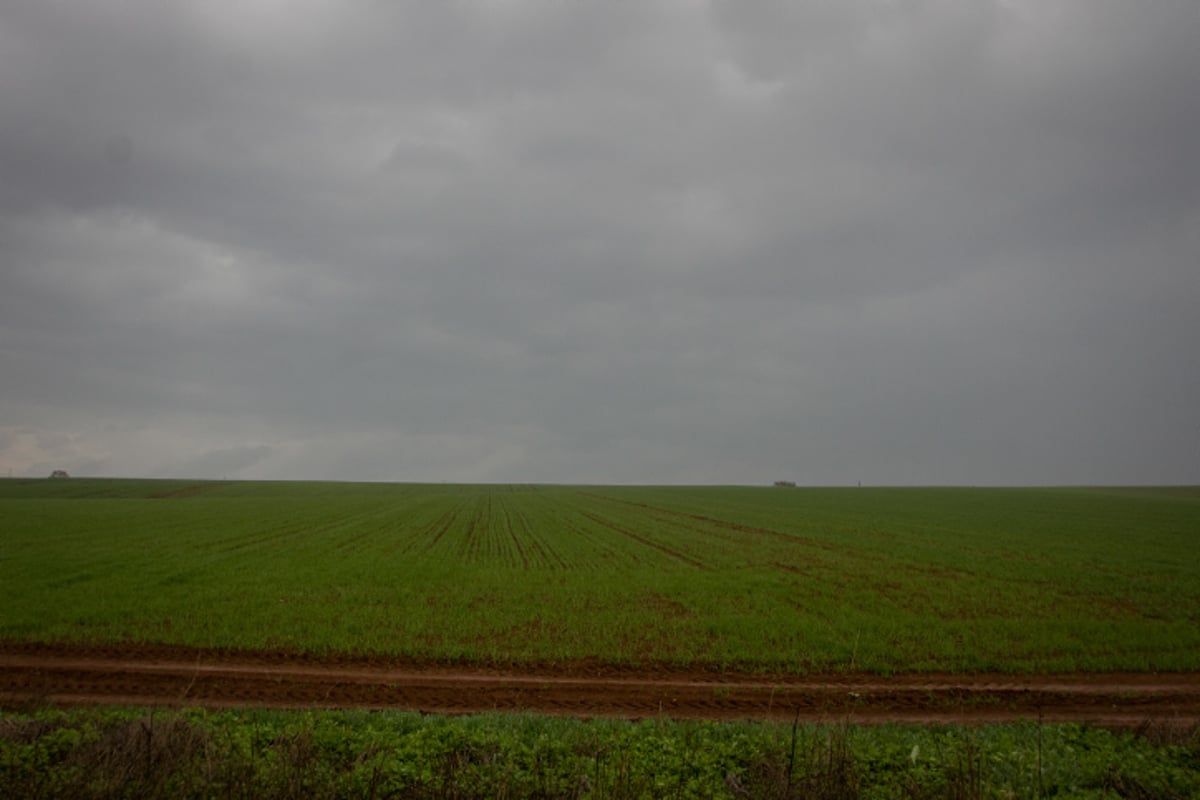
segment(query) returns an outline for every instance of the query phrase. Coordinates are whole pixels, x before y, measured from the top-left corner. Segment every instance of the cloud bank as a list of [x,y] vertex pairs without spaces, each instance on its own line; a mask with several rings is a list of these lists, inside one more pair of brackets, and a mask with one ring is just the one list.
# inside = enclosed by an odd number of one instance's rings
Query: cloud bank
[[842,0],[812,3],[495,0],[472,2],[59,2],[8,0],[0,9],[0,462],[5,473],[426,481],[710,483],[1200,483],[1200,94],[1200,9],[1192,0],[1000,2]]

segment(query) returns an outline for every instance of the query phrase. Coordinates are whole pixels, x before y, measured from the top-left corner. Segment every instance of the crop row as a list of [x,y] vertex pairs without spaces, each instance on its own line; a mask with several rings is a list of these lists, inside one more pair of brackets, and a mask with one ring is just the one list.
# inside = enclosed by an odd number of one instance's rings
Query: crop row
[[108,641],[134,639],[214,647],[254,647],[377,652],[490,661],[597,659],[615,662],[663,661],[773,669],[895,670],[1200,669],[1200,492],[1195,490],[801,489],[160,482],[74,480],[0,482],[0,638]]

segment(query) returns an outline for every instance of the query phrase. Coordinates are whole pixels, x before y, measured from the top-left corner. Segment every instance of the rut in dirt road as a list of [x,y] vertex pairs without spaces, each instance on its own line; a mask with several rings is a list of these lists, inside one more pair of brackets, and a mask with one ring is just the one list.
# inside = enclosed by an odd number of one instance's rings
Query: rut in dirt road
[[617,668],[584,664],[518,669],[455,667],[394,659],[317,658],[280,653],[225,654],[167,646],[119,646],[46,645],[0,642],[0,706],[115,704],[226,707],[403,709],[434,713],[513,711],[582,717],[838,721],[979,723],[1032,719],[1132,726],[1150,721],[1184,726],[1200,723],[1200,674],[906,675],[886,678],[864,675],[786,676]]

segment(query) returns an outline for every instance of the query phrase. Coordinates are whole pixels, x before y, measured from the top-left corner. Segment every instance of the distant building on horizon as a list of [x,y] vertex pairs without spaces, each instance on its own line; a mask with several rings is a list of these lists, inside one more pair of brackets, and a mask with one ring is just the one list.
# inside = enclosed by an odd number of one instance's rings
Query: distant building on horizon
[[774,486],[779,487],[784,487],[795,488],[797,484],[793,481],[782,480],[778,480],[774,482]]
[[67,471],[63,470],[53,470],[49,477],[52,479],[65,479],[70,477]]

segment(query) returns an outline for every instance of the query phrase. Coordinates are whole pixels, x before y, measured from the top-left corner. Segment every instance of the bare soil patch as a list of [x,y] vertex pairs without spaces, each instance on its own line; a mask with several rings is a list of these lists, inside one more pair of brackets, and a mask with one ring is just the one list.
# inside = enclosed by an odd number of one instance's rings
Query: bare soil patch
[[508,711],[580,717],[783,720],[973,724],[1019,720],[1076,721],[1111,726],[1136,726],[1148,723],[1186,726],[1200,723],[1200,673],[1138,673],[1027,675],[982,674],[838,675],[768,675],[651,668],[620,668],[590,662],[510,668],[441,664],[386,657],[322,657],[279,652],[225,652],[146,644],[91,645],[0,642],[0,706],[116,704],[215,707],[402,709],[449,714]]
[[211,491],[227,484],[215,482],[207,482],[187,486],[172,490],[152,494],[148,496],[153,499],[177,499],[197,496]]

